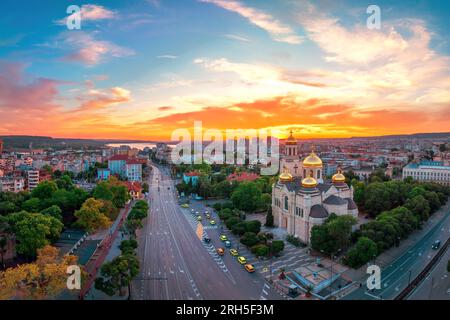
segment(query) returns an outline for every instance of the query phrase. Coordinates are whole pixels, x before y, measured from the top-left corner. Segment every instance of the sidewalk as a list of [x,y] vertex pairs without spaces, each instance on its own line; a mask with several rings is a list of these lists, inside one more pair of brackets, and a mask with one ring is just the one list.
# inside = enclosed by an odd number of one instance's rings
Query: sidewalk
[[93,235],[94,239],[102,235],[104,236],[97,249],[84,267],[84,271],[88,274],[88,278],[81,290],[79,296],[80,299],[84,299],[87,294],[91,294],[86,298],[92,298],[92,287],[100,268],[106,259],[116,256],[120,253],[117,250],[121,240],[118,236],[120,229],[124,222],[133,203],[131,200],[121,211],[117,219],[110,228]]

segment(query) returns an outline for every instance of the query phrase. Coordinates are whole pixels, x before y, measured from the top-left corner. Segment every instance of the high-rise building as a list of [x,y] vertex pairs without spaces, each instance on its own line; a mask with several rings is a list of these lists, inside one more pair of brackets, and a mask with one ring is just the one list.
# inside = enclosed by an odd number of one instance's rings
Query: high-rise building
[[27,182],[28,190],[31,191],[35,188],[36,188],[39,183],[39,171],[37,170],[31,170],[27,171]]

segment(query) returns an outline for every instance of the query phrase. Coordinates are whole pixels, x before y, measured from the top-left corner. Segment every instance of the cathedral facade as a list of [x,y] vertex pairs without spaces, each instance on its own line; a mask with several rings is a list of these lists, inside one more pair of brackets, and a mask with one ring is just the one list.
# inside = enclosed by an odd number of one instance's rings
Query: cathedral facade
[[293,137],[292,132],[286,142],[284,157],[280,160],[281,173],[277,182],[272,187],[272,212],[274,216],[274,225],[286,229],[288,234],[296,236],[304,243],[309,244],[312,226],[323,224],[330,214],[358,216],[358,210],[353,198],[353,188],[348,186],[345,182],[345,177],[340,171],[332,177],[332,181],[323,181],[323,164],[321,159],[313,152],[301,161],[298,151],[297,140]]

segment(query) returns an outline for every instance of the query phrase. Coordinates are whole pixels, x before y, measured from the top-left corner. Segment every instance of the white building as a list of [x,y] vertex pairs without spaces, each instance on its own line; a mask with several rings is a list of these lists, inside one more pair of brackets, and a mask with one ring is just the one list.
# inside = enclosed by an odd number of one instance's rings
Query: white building
[[39,171],[37,170],[31,170],[27,171],[27,180],[28,190],[31,191],[35,188],[36,188],[39,183]]
[[23,191],[24,191],[25,185],[25,180],[21,177],[3,177],[5,178],[0,178],[0,191],[3,192],[12,192],[17,193]]
[[402,171],[402,175],[403,179],[410,177],[420,182],[434,182],[446,186],[450,186],[450,166],[445,166],[443,162],[437,161],[423,161],[419,163],[411,163],[405,166]]

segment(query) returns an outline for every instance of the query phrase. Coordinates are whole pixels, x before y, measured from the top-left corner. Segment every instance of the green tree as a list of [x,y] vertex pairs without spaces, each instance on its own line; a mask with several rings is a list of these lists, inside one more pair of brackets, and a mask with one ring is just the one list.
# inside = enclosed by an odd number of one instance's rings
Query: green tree
[[9,201],[3,201],[1,202],[0,203],[0,215],[6,215],[15,211],[16,210],[16,206],[13,202]]
[[128,288],[129,299],[131,296],[131,290],[130,286],[133,279],[135,277],[139,274],[139,261],[135,254],[124,254],[115,258],[110,262],[105,263],[101,268],[100,275],[95,281],[95,288],[105,293],[110,296],[117,294],[123,294],[123,289]]
[[134,254],[138,246],[138,242],[136,240],[132,239],[128,240],[123,240],[120,245],[119,248],[123,254]]
[[273,227],[274,225],[274,217],[272,213],[272,208],[270,205],[267,212],[265,226],[268,227]]
[[48,216],[38,213],[30,213],[23,211],[20,212],[12,214],[8,216],[8,221],[15,235],[17,243],[16,249],[18,253],[33,257],[36,256],[37,249],[39,249],[58,239],[64,225],[58,220],[52,216]]
[[58,188],[57,184],[53,181],[46,181],[39,183],[37,187],[31,192],[32,197],[37,198],[41,200],[45,199],[49,199],[51,198],[53,194]]
[[431,213],[433,213],[437,211],[441,206],[441,205],[438,194],[435,192],[430,191],[426,191],[424,198],[428,201],[430,208]]
[[270,251],[270,249],[267,245],[263,244],[258,244],[251,247],[251,252],[258,257],[264,257],[268,255]]
[[358,268],[364,264],[375,258],[378,252],[376,243],[370,239],[366,237],[360,237],[357,242],[355,246],[351,249],[349,251],[347,255],[344,260],[346,264],[353,268]]
[[37,198],[31,198],[23,203],[22,208],[24,210],[30,212],[39,212],[41,205],[41,201]]
[[285,245],[284,241],[280,240],[273,240],[271,244],[271,249],[273,254],[277,254],[282,251],[284,250]]
[[376,217],[378,214],[391,208],[390,197],[388,190],[383,183],[379,182],[375,182],[369,184],[366,189],[365,198],[365,203],[364,207],[372,217]]
[[421,221],[425,221],[428,220],[431,211],[430,208],[428,201],[421,195],[414,196],[416,197],[411,198],[406,201],[404,206],[410,210],[415,216],[419,217]]
[[349,215],[342,215],[344,216],[339,216],[333,219],[326,224],[328,231],[329,236],[336,242],[339,249],[345,249],[350,243],[350,239],[352,228],[352,226],[356,224],[357,220],[353,216]]
[[51,216],[55,218],[59,221],[62,221],[62,210],[56,205],[52,205],[52,206],[41,211],[41,214]]
[[109,227],[111,223],[107,216],[104,215],[101,211],[103,205],[102,201],[92,198],[88,198],[85,202],[80,209],[76,211],[74,215],[77,219],[76,224],[84,229],[89,232],[97,231],[97,230]]
[[235,207],[246,212],[252,212],[257,209],[258,204],[260,204],[261,194],[260,190],[255,183],[249,182],[245,182],[238,185],[236,190],[233,191],[231,195],[231,199]]
[[240,242],[243,244],[249,247],[251,247],[257,244],[259,241],[256,234],[252,232],[247,232],[241,237]]

